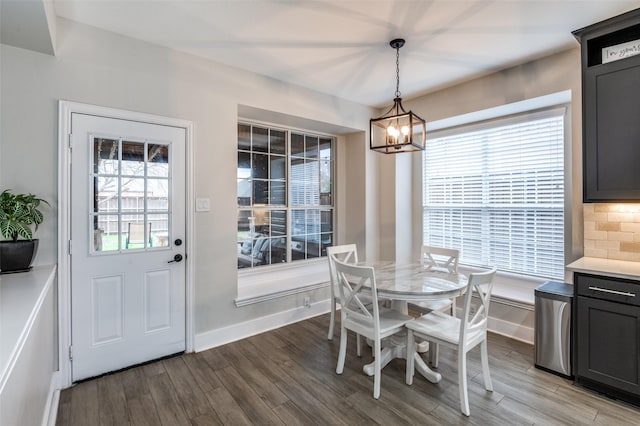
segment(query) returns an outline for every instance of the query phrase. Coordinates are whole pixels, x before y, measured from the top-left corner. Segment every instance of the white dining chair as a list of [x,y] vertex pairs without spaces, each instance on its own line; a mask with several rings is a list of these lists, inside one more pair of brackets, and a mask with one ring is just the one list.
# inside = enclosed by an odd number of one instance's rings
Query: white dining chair
[[[466,354],[477,345],[481,345],[481,359],[485,388],[489,391],[493,390],[489,371],[487,347],[487,324],[490,300],[496,268],[484,272],[470,274],[464,301],[462,320],[439,311],[435,311],[407,323],[407,354],[415,352],[415,337],[428,341],[431,349],[433,345],[444,345],[456,349],[458,358],[458,375],[461,410],[466,416],[470,416],[467,387]],[[406,367],[406,382],[409,386],[413,383],[414,369],[414,358],[408,355]],[[480,303],[474,315],[470,317],[472,295],[475,291],[478,296]]]
[[[421,249],[421,260],[426,270],[441,271],[452,273],[458,273],[458,268],[459,250],[455,249],[436,247],[423,245]],[[427,313],[433,311],[443,311],[450,310],[451,314],[455,316],[455,299],[440,299],[442,300],[423,301],[412,303],[421,313]]]
[[[455,249],[423,245],[421,249],[421,261],[426,270],[437,271],[442,271],[452,273],[458,273],[458,268],[459,250]],[[410,302],[412,309],[422,314],[426,314],[435,311],[449,312],[453,316],[455,316],[456,310],[456,298],[450,299],[441,299]],[[431,347],[429,353],[429,363],[436,369],[438,365],[438,357],[437,348]]]
[[[381,369],[381,345],[382,339],[404,330],[404,324],[413,318],[400,312],[379,306],[378,301],[375,274],[373,267],[350,265],[335,259],[335,268],[340,293],[341,313],[341,328],[339,358],[336,370],[337,374],[343,373],[346,356],[347,338],[347,330],[350,330],[371,340],[373,344],[374,368],[374,398],[378,399],[380,395]],[[363,295],[371,299],[372,303],[368,304],[363,301]]]
[[333,339],[336,311],[337,311],[336,307],[340,300],[340,293],[337,287],[338,282],[335,270],[334,259],[336,259],[349,264],[357,264],[358,262],[357,246],[354,244],[348,244],[344,245],[327,247],[327,255],[329,266],[331,290],[330,302],[331,312],[329,329],[328,334],[328,341]]

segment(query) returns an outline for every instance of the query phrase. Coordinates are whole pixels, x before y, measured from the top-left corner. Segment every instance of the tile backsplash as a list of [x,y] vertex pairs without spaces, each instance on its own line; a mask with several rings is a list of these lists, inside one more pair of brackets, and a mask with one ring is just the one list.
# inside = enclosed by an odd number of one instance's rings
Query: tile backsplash
[[612,204],[583,204],[584,222],[584,256],[635,261],[640,261],[640,204]]

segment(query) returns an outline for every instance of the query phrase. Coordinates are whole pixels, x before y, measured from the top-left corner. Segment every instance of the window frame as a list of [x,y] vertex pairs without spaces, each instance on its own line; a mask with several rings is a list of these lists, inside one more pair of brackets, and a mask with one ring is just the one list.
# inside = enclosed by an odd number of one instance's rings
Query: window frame
[[[570,172],[570,155],[571,151],[569,111],[570,92],[559,92],[559,93],[486,110],[442,120],[429,127],[438,129],[428,133],[427,145],[432,139],[458,134],[469,133],[491,128],[506,126],[517,123],[524,123],[546,117],[554,116],[561,117],[563,129],[561,146],[563,154],[560,160],[563,168],[563,182],[562,211],[561,216],[563,221],[562,232],[562,270],[564,270],[564,262],[567,257],[567,246],[571,240],[567,228],[571,226],[571,205],[569,201],[571,188],[568,176]],[[535,280],[542,279],[564,279],[561,275],[545,276],[525,271],[503,270],[502,274],[514,277],[521,276],[522,278],[529,277]],[[426,191],[424,187],[420,193],[421,205],[421,229],[422,243],[428,240],[426,233],[425,217],[427,205],[425,198]],[[473,262],[469,263],[461,259],[461,269],[493,266]],[[425,182],[425,161],[423,157],[420,162],[422,182]],[[492,208],[489,204],[488,209]]]
[[[331,234],[330,245],[334,245],[338,233],[336,220],[337,216],[336,197],[337,136],[327,133],[249,119],[238,118],[236,125],[248,125],[251,133],[254,126],[271,130],[282,131],[285,135],[285,152],[286,166],[284,182],[285,186],[285,203],[254,206],[252,201],[247,205],[235,204],[238,215],[244,210],[266,209],[267,211],[282,210],[286,211],[286,262],[251,266],[243,268],[237,268],[239,297],[236,301],[237,306],[243,305],[244,294],[251,295],[257,294],[261,295],[306,288],[310,285],[314,286],[321,282],[326,285],[325,268],[322,243],[318,251],[318,257],[292,260],[293,219],[293,210],[317,210],[320,216],[323,211],[330,210],[331,232],[322,233],[318,235]],[[298,134],[304,137],[314,137],[318,139],[318,172],[320,170],[322,159],[319,152],[323,139],[330,143],[331,154],[328,160],[330,162],[331,204],[310,205],[300,204],[293,205],[292,186],[292,158],[301,158],[291,153],[292,134]],[[238,145],[239,135],[236,137],[236,153],[243,151],[253,154],[253,150],[240,150]],[[309,274],[312,278],[310,282],[301,278],[301,274]],[[322,264],[322,271],[313,265]],[[269,173],[268,181],[272,181]],[[269,285],[273,281],[277,285]],[[270,154],[268,149],[266,154]]]

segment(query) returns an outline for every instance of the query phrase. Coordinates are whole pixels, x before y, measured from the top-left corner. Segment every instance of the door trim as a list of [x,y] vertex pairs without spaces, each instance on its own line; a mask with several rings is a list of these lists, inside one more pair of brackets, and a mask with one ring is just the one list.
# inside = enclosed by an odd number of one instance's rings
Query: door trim
[[186,352],[192,352],[194,348],[195,267],[193,254],[194,244],[193,238],[194,234],[194,204],[193,141],[194,126],[192,121],[112,108],[61,100],[58,103],[58,271],[58,318],[59,388],[66,388],[72,385],[71,364],[69,357],[69,349],[71,341],[71,289],[70,284],[71,274],[68,242],[70,238],[70,214],[71,208],[70,201],[70,158],[69,145],[71,129],[71,118],[73,113],[77,113],[184,128],[186,132],[185,163],[185,223],[186,227],[185,292],[185,326]]

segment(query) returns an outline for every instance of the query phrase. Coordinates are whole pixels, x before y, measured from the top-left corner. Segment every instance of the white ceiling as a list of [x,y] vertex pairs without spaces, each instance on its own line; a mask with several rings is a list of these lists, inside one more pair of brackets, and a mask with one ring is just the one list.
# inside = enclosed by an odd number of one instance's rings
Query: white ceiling
[[322,0],[316,1],[296,0],[53,0],[56,14],[62,17],[262,74],[368,105],[380,106],[390,104],[395,92],[395,51],[388,44],[392,38],[406,38],[406,44],[400,51],[400,90],[404,98],[410,98],[577,45],[571,31],[640,7],[639,0],[442,0],[420,1],[394,0]]

